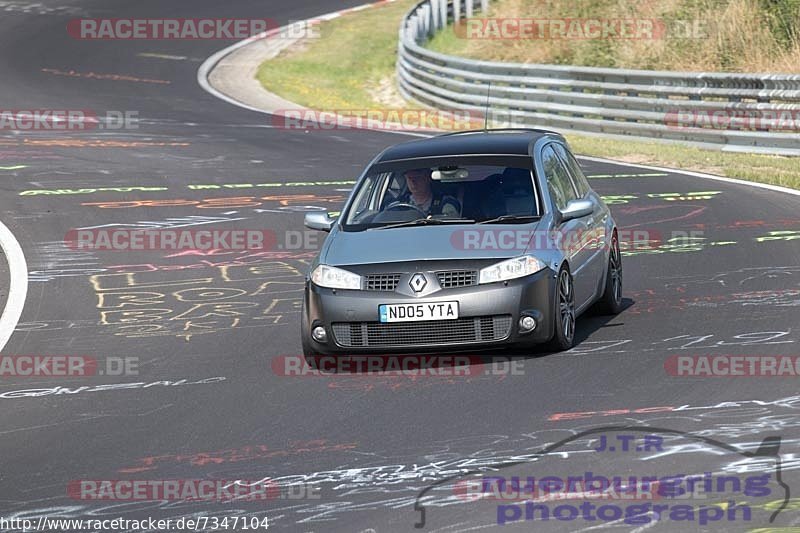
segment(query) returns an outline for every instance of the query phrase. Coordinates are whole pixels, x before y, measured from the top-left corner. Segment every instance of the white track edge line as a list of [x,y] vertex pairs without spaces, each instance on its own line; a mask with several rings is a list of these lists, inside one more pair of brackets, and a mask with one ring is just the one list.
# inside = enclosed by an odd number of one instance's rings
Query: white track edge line
[[0,244],[7,259],[9,267],[9,289],[5,307],[0,318],[0,350],[3,350],[13,333],[21,317],[26,300],[28,288],[28,268],[22,248],[13,233],[0,221]]
[[639,168],[643,169],[663,171],[675,174],[680,174],[734,184],[749,186],[792,195],[800,196],[800,190],[793,189],[777,185],[742,180],[693,171],[630,163],[603,158],[588,156],[576,155],[577,158],[592,161]]

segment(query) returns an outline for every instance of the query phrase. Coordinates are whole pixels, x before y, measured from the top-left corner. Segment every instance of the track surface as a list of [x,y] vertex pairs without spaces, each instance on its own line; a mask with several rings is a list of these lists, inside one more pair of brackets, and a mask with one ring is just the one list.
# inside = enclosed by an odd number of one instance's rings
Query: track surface
[[[337,210],[351,185],[307,185],[317,181],[350,181],[377,150],[405,138],[387,133],[349,131],[305,133],[270,129],[268,119],[216,100],[195,83],[199,62],[228,43],[218,41],[78,42],[65,35],[65,20],[74,17],[272,17],[282,22],[320,15],[358,2],[213,1],[69,2],[69,6],[45,0],[27,14],[16,8],[0,12],[0,94],[3,108],[136,110],[143,121],[138,130],[117,132],[0,135],[0,167],[26,166],[0,172],[3,192],[0,214],[24,248],[32,276],[24,315],[3,354],[74,354],[139,358],[139,377],[5,378],[0,383],[0,517],[155,518],[224,514],[269,517],[271,529],[291,531],[409,531],[418,518],[412,503],[420,489],[446,476],[530,454],[577,431],[609,424],[642,423],[704,435],[751,451],[767,436],[782,435],[784,481],[800,488],[797,462],[800,404],[795,378],[676,378],[664,372],[666,357],[677,354],[799,354],[800,240],[758,240],[772,231],[800,231],[799,198],[759,189],[625,166],[583,161],[593,185],[602,195],[618,197],[612,207],[622,227],[662,232],[703,231],[703,240],[669,242],[655,253],[625,256],[626,311],[616,318],[586,317],[579,321],[579,347],[561,355],[534,354],[521,360],[517,375],[499,375],[488,365],[469,378],[383,379],[369,376],[283,377],[271,370],[274,357],[299,354],[299,293],[307,260],[301,254],[283,258],[247,258],[248,266],[214,267],[242,257],[165,256],[166,252],[73,254],[61,246],[67,229],[188,217],[225,217],[219,228],[266,228],[278,233],[302,230],[302,205]],[[66,497],[68,482],[81,479],[196,479],[203,477],[254,480],[268,477],[316,484],[322,499],[249,503],[91,502]],[[622,473],[743,471],[742,457],[678,438],[658,453],[581,454],[587,446],[513,470],[515,475],[576,475],[586,470]],[[427,530],[453,531],[496,528],[495,506],[451,505],[429,506]],[[117,307],[100,308],[98,293],[159,292],[171,320],[122,322]],[[238,300],[255,304],[236,318],[209,315],[173,293],[203,287],[240,289]],[[162,191],[108,191],[47,195],[23,191],[131,187],[164,187]],[[236,197],[221,203],[120,207],[137,200],[201,200]],[[601,525],[581,519],[538,525],[537,530],[574,530]],[[170,82],[158,83],[98,79],[88,73],[123,75]],[[742,531],[742,522],[718,522],[708,529]],[[774,525],[792,525],[798,514],[787,509]],[[576,419],[550,420],[552,414],[593,411]],[[99,384],[140,383],[130,388],[91,389]],[[268,183],[284,185],[230,188],[224,185]],[[754,527],[767,518],[762,510],[753,512]],[[192,190],[197,184],[224,186],[220,189]],[[670,200],[661,193],[679,193],[682,199]],[[694,521],[678,529],[699,529]],[[784,497],[775,491],[765,502]],[[72,70],[84,77],[58,75]]]

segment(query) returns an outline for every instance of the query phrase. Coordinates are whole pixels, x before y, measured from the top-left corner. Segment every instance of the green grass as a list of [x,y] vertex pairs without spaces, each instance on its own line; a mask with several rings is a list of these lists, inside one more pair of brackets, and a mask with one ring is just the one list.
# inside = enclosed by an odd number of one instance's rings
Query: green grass
[[374,94],[382,82],[393,82],[399,26],[403,16],[416,2],[412,0],[402,0],[395,3],[350,14],[322,24],[320,28],[321,39],[309,39],[300,51],[283,54],[261,66],[257,75],[260,82],[272,92],[304,106],[321,110],[370,109],[377,107]]
[[487,18],[536,19],[540,20],[593,19],[655,20],[664,33],[652,38],[615,39],[570,38],[556,33],[552,36],[529,36],[522,38],[499,38],[498,31],[488,24],[486,38],[467,38],[463,26],[457,35],[452,26],[437,34],[428,45],[434,51],[477,59],[511,62],[556,64],[658,70],[800,73],[800,0],[662,0],[658,2],[645,2],[610,0],[496,0],[491,3]]
[[[321,25],[321,37],[261,65],[257,77],[266,89],[300,105],[321,110],[408,108],[419,107],[411,103],[387,105],[387,90],[376,91],[380,85],[391,87],[394,83],[397,36],[400,19],[416,1],[401,0],[396,3],[347,15]],[[621,161],[705,172],[738,179],[779,185],[800,189],[800,158],[728,153],[686,147],[678,145],[639,141],[623,141],[570,134],[566,136],[577,154],[616,159]]]

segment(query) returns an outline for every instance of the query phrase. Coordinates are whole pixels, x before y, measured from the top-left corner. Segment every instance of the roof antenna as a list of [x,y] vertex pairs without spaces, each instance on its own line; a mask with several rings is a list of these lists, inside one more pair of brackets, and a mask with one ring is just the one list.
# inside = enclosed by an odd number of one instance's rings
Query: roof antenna
[[484,131],[488,132],[488,125],[489,115],[490,103],[491,85],[491,81],[488,81],[487,96],[485,110],[485,118]]

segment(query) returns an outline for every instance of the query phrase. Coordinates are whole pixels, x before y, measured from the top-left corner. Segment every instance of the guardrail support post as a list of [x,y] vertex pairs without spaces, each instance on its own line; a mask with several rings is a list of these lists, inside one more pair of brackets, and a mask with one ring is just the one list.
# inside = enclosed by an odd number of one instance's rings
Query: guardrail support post
[[434,26],[432,23],[432,11],[430,3],[423,5],[421,12],[421,16],[423,23],[423,32],[427,40],[434,32]]
[[432,11],[432,26],[434,31],[438,31],[442,28],[440,18],[440,9],[439,5],[441,0],[430,0],[430,4]]

